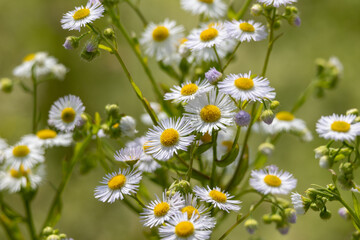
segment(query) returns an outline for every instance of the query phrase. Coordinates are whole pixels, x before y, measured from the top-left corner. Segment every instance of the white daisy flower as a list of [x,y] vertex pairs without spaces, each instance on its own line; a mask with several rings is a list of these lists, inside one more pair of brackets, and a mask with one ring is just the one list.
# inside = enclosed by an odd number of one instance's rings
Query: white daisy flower
[[251,78],[251,70],[249,73],[241,74],[229,74],[223,81],[219,82],[218,86],[220,91],[227,94],[231,95],[234,99],[243,101],[247,100],[248,101],[261,101],[264,99],[270,99],[270,100],[274,99],[276,95],[273,88],[269,86],[269,82],[267,78],[259,77]]
[[201,50],[205,48],[211,48],[214,46],[220,49],[223,43],[226,39],[228,37],[227,33],[225,29],[221,23],[215,23],[205,27],[206,28],[197,29],[193,30],[188,37],[188,41],[185,42],[186,46],[192,50],[192,51],[196,51]]
[[296,0],[257,0],[258,2],[263,3],[267,5],[273,5],[275,7],[279,7],[283,5],[286,6],[284,5],[292,4],[298,1]]
[[305,213],[305,207],[303,202],[302,197],[300,194],[293,192],[291,194],[291,200],[293,205],[296,212],[296,214],[301,215]]
[[58,99],[51,107],[49,114],[49,118],[48,123],[53,126],[57,128],[58,130],[68,132],[74,130],[75,126],[79,124],[81,120],[81,114],[84,112],[85,108],[80,98],[76,96],[72,95],[68,95]]
[[238,21],[234,20],[230,22],[228,20],[225,24],[225,28],[229,36],[241,42],[246,42],[244,41],[250,42],[251,40],[256,41],[260,41],[267,38],[267,32],[265,27],[261,23],[257,23],[252,20],[246,21],[240,20]]
[[118,161],[123,162],[129,165],[130,166],[132,166],[137,163],[140,159],[143,153],[143,151],[142,147],[138,146],[136,147],[129,147],[123,148],[116,152],[114,156],[115,160]]
[[181,7],[185,10],[190,12],[195,15],[199,15],[203,14],[207,17],[211,18],[215,18],[215,19],[224,17],[227,11],[227,5],[221,0],[181,0]]
[[45,158],[44,155],[44,151],[41,147],[41,146],[35,143],[32,143],[21,141],[20,142],[13,146],[5,150],[5,154],[6,164],[11,166],[11,167],[15,169],[19,169],[22,164],[25,169],[31,168],[36,164],[44,162]]
[[163,61],[167,59],[172,56],[176,52],[178,44],[183,37],[184,27],[180,25],[181,26],[176,26],[176,22],[165,18],[165,21],[158,24],[153,23],[149,23],[144,32],[140,40],[140,44],[144,47],[146,55],[151,57],[155,57],[157,61]]
[[140,217],[141,221],[144,222],[144,226],[150,227],[150,228],[158,226],[169,220],[173,216],[179,212],[184,203],[184,201],[180,193],[177,192],[172,195],[167,196],[165,191],[162,195],[162,201],[157,195],[155,200],[151,201],[146,207]]
[[93,1],[89,1],[85,7],[83,6],[79,7],[75,7],[75,10],[69,12],[63,15],[63,18],[61,19],[62,29],[76,30],[80,31],[81,27],[85,26],[86,24],[91,23],[95,20],[99,18],[103,17],[103,13],[105,10],[103,6],[99,1],[95,2]]
[[36,134],[36,135],[32,134],[24,136],[22,139],[23,141],[29,143],[33,143],[31,142],[38,144],[42,147],[46,148],[50,148],[54,146],[62,146],[66,147],[71,145],[73,141],[72,134],[73,133],[57,133],[56,131],[49,129],[42,129],[44,130],[39,130]]
[[44,176],[44,166],[42,165],[32,168],[25,168],[22,164],[18,170],[8,167],[6,171],[0,171],[0,191],[7,190],[11,193],[19,192],[23,188],[28,186],[33,190],[37,189],[42,180]]
[[192,143],[195,137],[194,135],[189,135],[192,133],[193,129],[187,120],[183,118],[171,118],[162,121],[148,131],[146,137],[148,141],[147,146],[148,147],[146,151],[147,153],[152,155],[155,159],[162,160],[167,160],[173,157],[174,153],[175,153],[179,150],[187,151],[187,146]]
[[238,211],[242,208],[238,205],[242,202],[238,200],[229,200],[235,197],[233,196],[232,196],[226,192],[225,192],[218,187],[211,189],[208,185],[207,188],[196,186],[195,186],[193,190],[197,197],[199,197],[201,201],[204,201],[210,203],[216,207],[227,212],[234,211]]
[[210,133],[214,130],[224,129],[228,126],[233,124],[234,111],[236,107],[231,99],[226,95],[220,92],[216,94],[216,90],[212,90],[208,93],[200,96],[191,101],[184,107],[186,112],[184,115],[190,122],[194,129],[202,133],[209,132]]
[[252,170],[250,181],[249,179],[250,184],[254,189],[263,194],[287,194],[297,186],[297,180],[293,176],[293,175],[285,171],[279,170],[277,166],[271,165],[264,169],[258,170]]
[[160,227],[159,230],[160,238],[166,240],[203,240],[210,239],[211,232],[207,226],[208,222],[205,220],[200,221],[196,221],[196,216],[192,216],[189,220],[186,213],[182,214],[178,214],[174,216],[168,221],[166,225]]
[[322,116],[318,121],[316,125],[316,130],[320,137],[327,139],[331,139],[337,141],[351,141],[355,140],[356,136],[360,135],[360,123],[353,123],[356,117],[355,115],[340,115],[334,114],[330,116]]
[[136,122],[134,118],[130,116],[123,116],[120,121],[120,125],[121,133],[125,136],[132,137],[138,132],[136,129]]
[[0,138],[0,164],[4,161],[5,155],[5,151],[7,147],[8,149],[8,145],[4,139]]
[[208,222],[206,228],[209,229],[214,228],[216,224],[216,222],[215,218],[211,217],[211,213],[208,208],[203,205],[198,203],[198,198],[192,194],[190,193],[189,193],[185,195],[185,199],[184,204],[181,209],[181,213],[187,213],[188,220],[190,220],[193,215],[196,216],[195,221],[200,220]]
[[125,168],[127,169],[118,169],[120,171],[107,174],[100,183],[105,185],[99,186],[95,188],[95,198],[96,198],[103,202],[107,202],[112,203],[118,199],[122,200],[124,197],[124,195],[130,195],[137,192],[139,187],[139,183],[142,179],[141,172],[136,169]]
[[305,122],[301,119],[295,118],[295,117],[292,113],[285,111],[281,111],[276,114],[274,119],[271,125],[267,125],[270,127],[270,131],[273,135],[274,134],[281,132],[301,132],[307,129]]
[[[152,109],[153,109],[157,116],[159,120],[160,121],[164,120],[168,118],[168,116],[162,109],[161,105],[159,103],[155,102],[150,102],[150,105]],[[142,123],[146,124],[147,125],[152,126],[153,124],[153,122],[151,118],[148,113],[145,113],[141,115],[141,119]]]
[[191,100],[192,100],[201,94],[205,93],[211,90],[214,87],[206,80],[205,80],[201,82],[201,79],[200,79],[194,83],[190,82],[192,81],[187,81],[180,86],[176,86],[176,85],[172,88],[170,93],[166,93],[164,99],[167,100],[173,100],[173,102],[177,103],[181,102],[186,103]]

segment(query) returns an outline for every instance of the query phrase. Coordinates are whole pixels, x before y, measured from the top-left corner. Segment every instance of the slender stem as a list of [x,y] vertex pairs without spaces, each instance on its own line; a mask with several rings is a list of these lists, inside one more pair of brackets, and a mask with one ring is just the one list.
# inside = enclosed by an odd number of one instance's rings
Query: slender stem
[[223,71],[221,60],[216,49],[216,46],[213,46],[214,51],[218,62],[219,66],[221,70],[222,73]]
[[141,210],[140,210],[136,207],[126,198],[124,198],[123,201],[127,206],[135,212],[139,214],[140,212],[141,214]]
[[125,1],[135,12],[139,17],[141,20],[144,26],[147,26],[148,22],[142,13],[136,5],[131,2],[131,0],[125,0]]
[[252,0],[247,0],[244,4],[240,11],[239,12],[237,16],[237,20],[242,19],[251,3]]
[[195,142],[191,145],[190,152],[190,161],[189,168],[187,174],[187,178],[186,176],[187,181],[190,181],[192,173],[193,166],[194,154],[196,148],[195,147],[196,141],[193,141]]
[[270,29],[269,40],[268,47],[264,63],[262,73],[263,78],[266,74],[266,72],[270,56],[271,52],[273,48],[274,38],[274,26],[276,14],[276,8],[274,8],[273,13],[273,17],[271,19],[270,25]]
[[135,200],[136,200],[137,203],[143,208],[145,208],[146,207],[144,203],[138,198],[138,195],[129,195]]
[[32,212],[31,210],[30,203],[26,196],[23,193],[22,197],[26,213],[26,221],[31,237],[32,240],[34,240],[38,239],[36,235],[36,232],[33,220]]
[[33,133],[36,133],[37,129],[37,81],[35,72],[36,64],[34,64],[31,71],[32,73],[31,75],[32,79],[33,89],[32,93],[33,97],[33,112],[32,129]]
[[[206,180],[210,180],[210,177],[200,171],[197,170],[193,168],[192,171],[193,172],[197,174],[202,177],[202,178]],[[174,155],[180,162],[181,163],[188,168],[190,167],[178,154],[174,154]]]
[[349,213],[352,217],[354,221],[358,228],[360,228],[360,221],[358,217],[354,211],[341,197],[342,196],[338,196],[338,199],[341,204],[347,209]]
[[239,41],[234,50],[229,58],[227,62],[223,68],[222,71],[224,72],[230,63],[232,61],[235,54],[238,48],[240,47],[241,43],[240,41]]
[[308,97],[312,92],[316,86],[317,85],[317,81],[312,81],[305,90],[300,96],[294,105],[291,111],[291,113],[295,113],[306,101]]
[[212,134],[213,152],[213,157],[212,168],[210,182],[210,186],[213,187],[215,183],[216,174],[216,170],[217,152],[217,140],[218,132],[213,130]]

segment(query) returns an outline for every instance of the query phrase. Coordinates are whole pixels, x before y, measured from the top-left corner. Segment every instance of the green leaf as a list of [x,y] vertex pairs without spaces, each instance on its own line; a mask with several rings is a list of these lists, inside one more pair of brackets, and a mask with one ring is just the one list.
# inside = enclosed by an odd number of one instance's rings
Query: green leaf
[[208,142],[210,143],[206,143],[199,146],[196,150],[194,154],[197,155],[199,155],[203,153],[212,147],[212,142]]
[[216,161],[216,163],[217,165],[221,167],[225,167],[229,165],[234,162],[237,157],[239,153],[239,146],[237,143],[236,146],[233,148],[232,148],[230,152],[224,155],[221,159],[222,160]]
[[353,203],[355,212],[358,218],[360,217],[360,206],[358,201],[354,193],[352,192]]

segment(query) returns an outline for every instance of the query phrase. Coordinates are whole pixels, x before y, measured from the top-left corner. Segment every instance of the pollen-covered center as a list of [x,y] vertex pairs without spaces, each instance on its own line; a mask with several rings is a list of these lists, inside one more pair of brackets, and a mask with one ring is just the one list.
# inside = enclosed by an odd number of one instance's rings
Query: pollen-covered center
[[36,134],[38,138],[46,140],[44,139],[52,139],[56,137],[57,135],[58,134],[54,131],[49,129],[45,129],[38,131]]
[[27,156],[30,152],[30,149],[25,145],[19,145],[14,147],[12,152],[15,157],[23,157]]
[[115,176],[109,180],[108,185],[109,188],[113,190],[116,190],[121,188],[125,185],[126,181],[126,177],[122,174],[118,174],[120,175]]
[[158,204],[154,207],[154,215],[158,217],[161,217],[166,215],[170,209],[170,205],[166,202],[162,202]]
[[74,21],[75,20],[79,20],[85,18],[90,15],[90,10],[86,8],[82,9],[80,9],[75,12],[73,16]]
[[200,138],[203,143],[208,143],[212,141],[212,137],[207,131],[205,134],[200,137],[202,138]]
[[280,178],[274,175],[266,175],[264,179],[264,182],[269,186],[274,187],[278,187],[280,186],[282,182]]
[[286,111],[280,111],[282,112],[278,112],[276,115],[276,118],[279,120],[286,121],[290,121],[294,120],[295,116],[291,113]]
[[205,42],[210,41],[214,39],[218,36],[218,30],[214,28],[209,28],[201,32],[200,37],[201,41]]
[[231,151],[233,144],[233,142],[231,141],[222,141],[221,145],[222,144],[225,148],[226,146],[226,151],[229,152]]
[[23,58],[24,63],[25,62],[33,60],[35,58],[36,54],[32,53],[30,54],[29,54]]
[[227,200],[227,198],[225,194],[217,190],[212,190],[209,192],[209,196],[214,200],[217,202],[221,203],[225,203]]
[[183,213],[187,213],[188,219],[190,219],[194,213],[198,215],[200,215],[199,211],[194,207],[190,205],[188,206],[187,206],[183,208],[182,208],[181,212]]
[[187,84],[182,87],[181,91],[181,95],[186,96],[192,95],[193,94],[197,92],[198,88],[198,86],[196,84],[192,83],[188,84]]
[[350,126],[350,124],[344,121],[336,121],[331,124],[331,128],[333,131],[340,132],[348,132],[350,129],[351,124]]
[[30,169],[25,170],[23,165],[21,165],[19,170],[17,170],[13,168],[10,169],[10,175],[14,178],[19,178],[23,176],[27,176],[29,174],[30,170]]
[[197,0],[204,3],[211,4],[215,1],[213,0]]
[[74,121],[76,114],[75,110],[71,107],[66,107],[68,108],[64,108],[61,113],[61,117],[62,121],[64,121],[66,123],[70,123]]
[[239,78],[234,81],[234,85],[239,89],[244,90],[249,90],[253,88],[254,87],[254,83],[252,79],[250,78],[241,78],[243,77]]
[[178,142],[179,138],[179,134],[178,131],[172,128],[170,128],[163,131],[160,137],[160,141],[163,146],[169,147],[174,145]]
[[119,123],[116,123],[112,125],[112,128],[117,129],[115,128],[119,128],[120,124],[119,126]]
[[159,42],[163,41],[167,39],[169,35],[169,31],[166,27],[162,26],[157,26],[153,31],[152,35],[154,40]]
[[246,22],[242,22],[244,23],[240,23],[239,27],[242,31],[247,32],[254,32],[255,30],[255,29],[253,25]]
[[207,105],[201,109],[200,114],[201,119],[205,122],[214,122],[218,121],[221,117],[221,112],[220,108],[214,105]]
[[179,223],[175,226],[175,234],[179,237],[186,238],[192,235],[193,234],[195,229],[193,223],[192,223],[189,221],[183,221]]

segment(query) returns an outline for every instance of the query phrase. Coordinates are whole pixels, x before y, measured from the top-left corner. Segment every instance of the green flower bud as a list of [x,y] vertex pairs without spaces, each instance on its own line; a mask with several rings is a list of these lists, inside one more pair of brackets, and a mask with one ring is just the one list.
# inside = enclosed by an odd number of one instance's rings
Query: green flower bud
[[273,152],[275,147],[274,146],[273,144],[265,142],[265,143],[260,144],[258,148],[258,151],[267,156],[271,156]]
[[329,149],[324,145],[322,146],[320,146],[315,149],[314,148],[315,155],[315,159],[321,159],[319,158],[325,155],[328,155],[329,151]]
[[346,158],[346,156],[342,154],[340,154],[336,155],[336,157],[334,158],[334,162],[338,162]]
[[272,215],[271,216],[271,221],[274,222],[278,223],[282,222],[283,219],[282,218],[279,214],[274,214]]
[[360,122],[360,116],[356,117],[354,121],[355,123]]
[[325,169],[329,169],[331,166],[330,158],[327,156],[322,156],[319,160],[319,165],[320,167]]
[[253,234],[258,228],[258,222],[254,219],[249,219],[245,221],[244,225],[246,229],[249,233],[249,234]]
[[355,108],[351,109],[349,109],[346,113],[346,115],[354,115],[359,116],[359,110]]
[[272,110],[266,110],[264,111],[263,111],[260,117],[261,120],[265,123],[269,125],[272,123],[275,116]]
[[305,192],[308,197],[313,201],[315,201],[317,196],[317,194],[316,189],[312,188],[308,188]]
[[100,52],[98,48],[98,42],[94,41],[89,41],[85,46],[82,52],[81,53],[81,57],[85,60],[90,62],[91,61],[95,58],[100,54]]
[[311,202],[310,207],[313,211],[318,211],[321,210],[317,207],[316,203],[312,203]]
[[52,234],[53,235],[49,235],[46,239],[47,240],[60,240],[60,237],[58,235]]
[[13,88],[13,81],[11,79],[7,78],[4,78],[0,79],[0,86],[1,90],[5,93],[11,93]]
[[263,7],[259,4],[255,4],[251,7],[250,12],[253,16],[259,16],[261,15],[263,11]]
[[290,8],[292,13],[298,13],[298,8],[294,6],[291,6]]
[[59,234],[59,236],[60,240],[66,240],[67,239],[67,235],[63,233],[61,234]]
[[115,33],[113,29],[111,28],[106,28],[103,33],[105,37],[109,39],[109,40],[113,40],[115,37]]
[[72,36],[68,36],[65,41],[63,45],[65,49],[70,50],[72,50],[78,48],[80,39],[79,37]]
[[287,218],[287,220],[288,222],[293,224],[296,223],[297,218],[295,209],[291,208],[286,208],[285,211],[285,215]]
[[325,211],[321,211],[320,214],[320,218],[324,220],[327,220],[331,218],[331,212],[327,210],[323,210]]
[[276,23],[273,24],[273,28],[276,30],[280,28],[281,26],[281,22],[282,21],[278,20],[274,22]]
[[271,110],[275,110],[280,104],[280,102],[276,100],[275,100],[271,102],[270,107]]
[[45,227],[42,232],[43,235],[46,236],[47,236],[53,233],[53,228],[49,226],[47,227]]
[[264,223],[266,224],[270,224],[272,222],[271,217],[271,215],[269,214],[265,214],[265,216],[264,214],[262,218]]
[[116,118],[120,115],[119,114],[120,110],[118,105],[116,104],[107,104],[105,107],[106,112],[107,114]]

